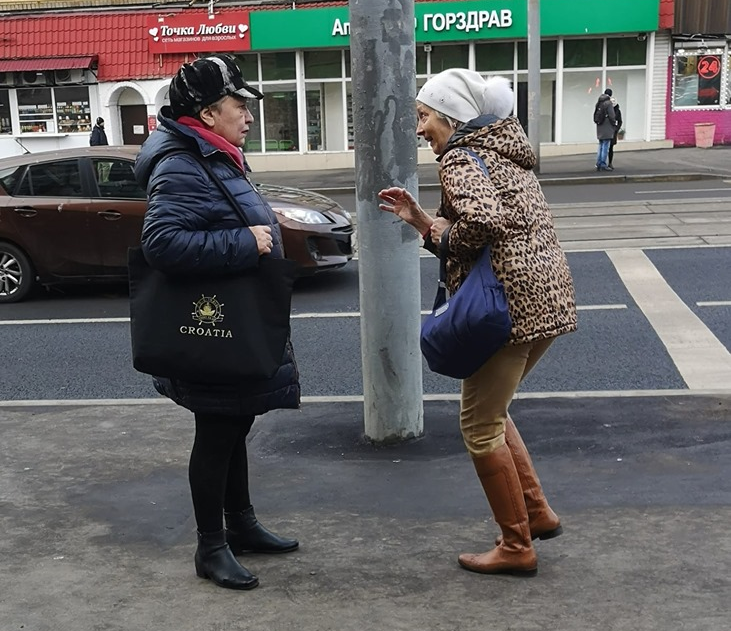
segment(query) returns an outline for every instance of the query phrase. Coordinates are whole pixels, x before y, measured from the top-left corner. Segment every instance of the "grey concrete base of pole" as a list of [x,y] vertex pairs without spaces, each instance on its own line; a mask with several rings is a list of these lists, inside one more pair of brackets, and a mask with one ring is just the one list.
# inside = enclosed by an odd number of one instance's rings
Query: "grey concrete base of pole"
[[357,223],[359,250],[359,271],[365,436],[375,442],[391,442],[420,436],[423,432],[423,404],[422,363],[419,345],[420,315],[420,234],[393,215],[379,210],[378,190],[392,186],[401,186],[418,196],[415,93],[414,0],[350,0],[350,17]]

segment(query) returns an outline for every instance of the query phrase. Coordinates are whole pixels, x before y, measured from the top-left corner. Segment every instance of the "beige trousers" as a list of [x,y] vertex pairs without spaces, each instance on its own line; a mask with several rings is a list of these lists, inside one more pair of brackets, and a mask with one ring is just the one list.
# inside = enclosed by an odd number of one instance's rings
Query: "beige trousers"
[[508,418],[508,408],[520,383],[549,348],[555,337],[525,344],[505,346],[488,360],[474,375],[462,381],[461,398],[460,425],[463,438],[468,451],[473,458],[483,456],[496,450],[505,443],[505,425]]

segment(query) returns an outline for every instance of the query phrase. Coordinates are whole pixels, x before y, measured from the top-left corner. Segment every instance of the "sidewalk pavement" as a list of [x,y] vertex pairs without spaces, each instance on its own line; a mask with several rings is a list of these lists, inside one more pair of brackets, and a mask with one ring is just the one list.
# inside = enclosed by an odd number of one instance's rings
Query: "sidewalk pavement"
[[362,403],[306,404],[301,411],[277,411],[258,420],[250,438],[251,492],[260,520],[275,531],[300,538],[300,551],[280,556],[248,555],[241,561],[259,576],[262,586],[248,593],[224,590],[194,576],[195,535],[187,481],[187,461],[193,433],[192,415],[173,404],[1,407],[0,476],[0,559],[0,630],[5,631],[561,631],[728,631],[731,543],[731,396],[687,396],[610,399],[518,399],[512,409],[553,506],[563,519],[564,536],[536,544],[540,569],[536,578],[474,575],[455,563],[459,552],[489,550],[497,530],[459,435],[457,402],[425,402],[425,436],[398,446],[376,448],[363,440]]
[[[696,148],[681,148],[623,151],[619,142],[614,159],[615,172],[595,172],[595,154],[552,156],[541,158],[539,178],[544,185],[598,183],[636,181],[678,181],[709,178],[731,178],[731,146],[716,146],[708,149]],[[262,183],[283,185],[318,191],[324,193],[355,188],[355,169],[333,169],[331,170],[275,172],[255,172],[254,179]],[[437,161],[418,166],[420,188],[438,186]]]

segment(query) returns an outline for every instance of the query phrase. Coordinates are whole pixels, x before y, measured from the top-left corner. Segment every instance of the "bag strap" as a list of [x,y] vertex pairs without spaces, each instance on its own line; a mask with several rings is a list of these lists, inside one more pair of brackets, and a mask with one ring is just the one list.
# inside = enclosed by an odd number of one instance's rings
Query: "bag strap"
[[230,191],[223,183],[219,177],[205,159],[199,160],[200,164],[224,195],[230,204],[241,219],[245,226],[249,226],[250,224],[239,204]]
[[[448,251],[448,243],[450,227],[443,233],[438,247],[440,263],[440,272],[439,287],[442,288],[442,287],[446,288],[446,262]],[[468,154],[477,161],[485,176],[489,178],[489,170],[481,156],[471,149],[464,147],[451,149],[453,150],[458,149]],[[489,249],[489,245],[484,247]]]
[[[189,156],[193,158],[197,161],[220,190],[241,220],[244,225],[249,228],[250,224],[239,204],[232,194],[205,159],[202,159],[192,151],[182,150],[176,150],[165,154],[158,164],[164,159],[180,154]],[[254,185],[250,182],[253,189],[258,193]]]

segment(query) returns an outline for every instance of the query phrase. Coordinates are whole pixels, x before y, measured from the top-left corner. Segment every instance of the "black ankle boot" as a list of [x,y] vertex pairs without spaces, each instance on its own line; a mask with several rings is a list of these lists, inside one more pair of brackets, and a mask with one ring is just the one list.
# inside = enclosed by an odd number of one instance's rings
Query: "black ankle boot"
[[221,587],[240,590],[249,590],[258,586],[259,580],[237,561],[227,543],[224,530],[211,533],[197,533],[198,539],[198,545],[195,557],[195,565],[197,577],[209,579]]
[[226,538],[233,554],[237,555],[247,552],[270,553],[284,553],[296,550],[300,546],[297,540],[283,538],[269,531],[258,522],[251,505],[243,511],[233,513],[225,512],[226,530]]

